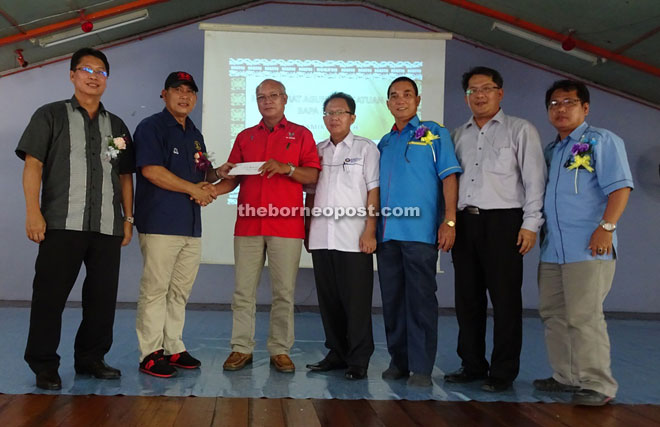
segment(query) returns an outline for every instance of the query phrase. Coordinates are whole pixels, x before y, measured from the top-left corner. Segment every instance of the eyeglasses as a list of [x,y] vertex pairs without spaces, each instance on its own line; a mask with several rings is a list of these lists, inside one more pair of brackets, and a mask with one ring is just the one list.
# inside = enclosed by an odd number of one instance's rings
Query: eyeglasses
[[273,94],[265,95],[258,95],[256,99],[258,103],[262,103],[267,101],[265,100],[269,100],[274,102],[278,100],[282,93],[271,93]]
[[471,88],[467,89],[464,93],[468,96],[481,94],[488,95],[497,90],[501,89],[500,87],[496,86],[490,86],[492,87]]
[[89,67],[84,66],[76,69],[78,71],[85,71],[85,72],[90,74],[91,75],[95,74],[98,76],[96,77],[105,78],[109,77],[107,71],[103,70],[94,70]]
[[562,106],[568,109],[576,105],[581,102],[580,99],[569,98],[560,101],[556,100],[553,100],[549,102],[548,107],[549,110],[553,110],[557,109]]
[[352,115],[353,113],[349,111],[324,111],[323,114],[324,117],[340,117],[344,114],[347,114]]

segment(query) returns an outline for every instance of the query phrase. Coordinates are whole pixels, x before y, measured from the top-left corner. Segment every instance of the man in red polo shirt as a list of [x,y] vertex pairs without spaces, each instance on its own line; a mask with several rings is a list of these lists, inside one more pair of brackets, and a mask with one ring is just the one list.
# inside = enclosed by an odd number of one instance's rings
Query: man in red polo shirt
[[[234,251],[235,257],[235,289],[232,302],[233,324],[231,344],[233,350],[222,367],[226,370],[239,370],[251,363],[254,346],[256,291],[267,254],[273,295],[267,348],[270,354],[271,363],[279,372],[295,372],[295,366],[288,355],[294,341],[293,297],[304,233],[302,184],[316,183],[321,166],[312,133],[304,127],[287,121],[284,114],[287,97],[284,85],[278,81],[266,79],[256,89],[257,104],[263,118],[258,125],[244,130],[237,137],[228,160],[219,170],[219,175],[224,178],[216,187],[217,194],[225,194],[240,185],[238,200],[238,215],[235,227]],[[239,162],[264,162],[258,175],[243,175],[233,179],[227,174]]]

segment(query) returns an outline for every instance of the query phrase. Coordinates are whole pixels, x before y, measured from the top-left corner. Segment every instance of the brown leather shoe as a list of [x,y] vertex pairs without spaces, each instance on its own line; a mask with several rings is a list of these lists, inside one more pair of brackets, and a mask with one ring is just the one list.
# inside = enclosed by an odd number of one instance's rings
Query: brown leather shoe
[[223,365],[223,369],[230,371],[235,371],[243,369],[247,364],[251,364],[253,359],[252,354],[248,354],[237,352],[231,352],[231,353],[226,360]]
[[295,365],[287,354],[281,354],[270,357],[270,363],[275,367],[277,371],[284,373],[293,373],[295,370]]

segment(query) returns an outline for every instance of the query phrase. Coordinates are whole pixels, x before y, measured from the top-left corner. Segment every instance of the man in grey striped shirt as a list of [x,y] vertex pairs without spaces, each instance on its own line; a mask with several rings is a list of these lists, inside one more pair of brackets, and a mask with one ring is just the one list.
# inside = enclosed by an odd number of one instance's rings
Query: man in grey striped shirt
[[109,66],[106,56],[98,50],[83,47],[73,55],[70,64],[70,79],[74,86],[74,95],[71,99],[47,104],[36,111],[21,138],[15,153],[24,161],[23,184],[26,203],[26,232],[29,239],[39,244],[34,276],[29,335],[24,358],[36,375],[37,388],[58,390],[62,388],[58,370],[60,357],[57,353],[61,331],[61,317],[66,301],[84,261],[87,273],[82,290],[83,317],[75,339],[75,372],[103,379],[119,379],[120,371],[105,364],[104,356],[111,348],[120,259],[120,248],[130,242],[132,235],[134,153],[128,129],[121,119],[106,110],[100,100],[106,88]]

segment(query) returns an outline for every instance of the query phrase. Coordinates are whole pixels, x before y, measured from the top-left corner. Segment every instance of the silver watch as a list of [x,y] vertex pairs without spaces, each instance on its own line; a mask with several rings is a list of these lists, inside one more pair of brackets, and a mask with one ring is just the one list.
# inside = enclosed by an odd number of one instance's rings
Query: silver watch
[[124,221],[128,222],[132,224],[134,224],[134,217],[130,216],[126,216],[125,218],[124,216]]
[[612,232],[616,229],[616,224],[611,223],[607,222],[603,219],[599,222],[600,227],[602,227],[605,231]]
[[287,175],[290,177],[292,176],[296,169],[291,162],[290,162],[286,164],[288,164],[290,168],[290,170]]

